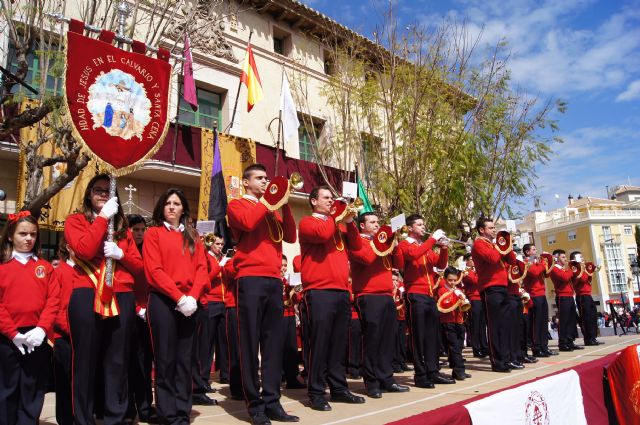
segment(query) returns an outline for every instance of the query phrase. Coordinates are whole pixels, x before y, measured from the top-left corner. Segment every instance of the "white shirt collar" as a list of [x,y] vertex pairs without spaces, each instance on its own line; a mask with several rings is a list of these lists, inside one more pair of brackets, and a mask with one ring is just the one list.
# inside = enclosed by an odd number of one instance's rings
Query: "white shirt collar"
[[66,260],[66,262],[69,266],[73,267],[77,264],[70,258]]
[[244,194],[243,197],[245,199],[247,199],[256,202],[256,203],[259,202],[259,199],[252,195],[248,194]]
[[417,240],[411,237],[408,237],[407,236],[406,241],[411,244],[419,242]]
[[365,239],[370,240],[374,239],[373,238],[373,237],[367,234],[361,233],[360,232],[360,236]]
[[318,218],[324,221],[326,221],[328,218],[328,216],[326,215],[314,212],[312,214],[313,217]]
[[172,231],[183,232],[185,228],[183,224],[181,222],[177,228],[168,223],[169,222],[164,221],[164,224],[166,228],[170,231]]
[[557,268],[562,270],[563,269],[563,265],[557,264],[557,262],[554,266],[554,267],[558,267]]
[[13,250],[12,255],[12,259],[16,259],[19,262],[24,265],[32,258],[36,261],[39,259],[31,252],[27,253],[16,252],[18,251]]

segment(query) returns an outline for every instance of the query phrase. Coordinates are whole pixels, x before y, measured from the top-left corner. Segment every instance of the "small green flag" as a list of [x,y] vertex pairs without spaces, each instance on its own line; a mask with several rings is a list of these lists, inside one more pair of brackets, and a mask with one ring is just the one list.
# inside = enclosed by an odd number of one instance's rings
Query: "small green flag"
[[372,212],[374,211],[370,202],[367,196],[366,191],[362,182],[358,177],[357,181],[358,189],[358,196],[363,202],[363,209],[360,211],[361,213]]

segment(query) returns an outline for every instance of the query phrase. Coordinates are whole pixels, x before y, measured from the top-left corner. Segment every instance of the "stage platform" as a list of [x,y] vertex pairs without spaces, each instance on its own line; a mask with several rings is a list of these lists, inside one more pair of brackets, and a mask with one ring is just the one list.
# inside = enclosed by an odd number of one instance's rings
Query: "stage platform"
[[[382,424],[399,420],[447,405],[505,388],[609,355],[616,352],[629,345],[640,343],[640,334],[629,334],[625,336],[600,337],[606,344],[594,347],[587,347],[583,350],[563,353],[557,356],[541,359],[537,364],[527,365],[525,369],[505,374],[491,373],[488,359],[479,360],[472,357],[470,350],[465,350],[467,372],[473,375],[470,379],[451,385],[440,385],[433,389],[423,389],[412,387],[410,393],[396,394],[383,394],[383,399],[367,399],[364,405],[349,405],[337,403],[331,403],[333,410],[329,412],[317,412],[307,407],[306,390],[283,390],[282,404],[287,412],[301,417],[301,424],[360,424],[365,425]],[[246,423],[249,419],[243,402],[230,400],[227,386],[214,383],[214,387],[218,388],[218,392],[210,395],[218,401],[220,405],[210,407],[194,406],[191,422],[198,425],[213,424],[237,424]],[[40,424],[55,424],[55,395],[47,394]],[[395,375],[398,383],[412,385],[412,372]],[[355,393],[364,394],[364,386],[361,380],[349,382],[350,389]],[[557,341],[550,341],[552,349],[557,349]],[[449,373],[450,369],[444,368],[442,372]]]

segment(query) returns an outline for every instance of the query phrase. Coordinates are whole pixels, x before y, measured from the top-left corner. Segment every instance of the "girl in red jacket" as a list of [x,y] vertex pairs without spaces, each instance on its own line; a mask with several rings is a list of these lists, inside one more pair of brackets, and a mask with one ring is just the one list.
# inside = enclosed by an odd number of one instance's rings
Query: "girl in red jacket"
[[3,231],[0,246],[0,423],[9,425],[18,424],[37,423],[42,410],[49,369],[51,351],[46,341],[46,335],[52,332],[59,304],[59,285],[51,265],[47,262],[38,258],[40,245],[37,220],[27,211],[11,214]]
[[156,409],[161,423],[180,424],[188,424],[192,403],[191,360],[195,327],[195,314],[197,307],[197,300],[210,285],[204,248],[191,222],[189,205],[184,194],[179,189],[170,189],[160,197],[153,211],[153,226],[148,229],[145,235],[143,249],[144,269],[150,288],[147,315],[151,331],[155,365],[155,383]]
[[[94,424],[94,399],[104,397],[104,425],[123,424],[128,404],[128,367],[130,356],[130,342],[135,323],[135,297],[133,291],[135,278],[142,273],[142,261],[116,195],[109,200],[110,177],[105,174],[98,174],[90,180],[85,191],[81,211],[67,217],[65,224],[65,237],[70,249],[75,253],[77,274],[74,278],[73,288],[67,309],[73,356],[72,383],[73,410],[75,423],[79,425]],[[112,258],[114,267],[113,272],[112,287],[107,287],[105,268],[107,258]],[[114,217],[114,242],[106,242],[108,221]],[[94,393],[97,372],[102,374],[104,385],[97,388],[104,394]]]

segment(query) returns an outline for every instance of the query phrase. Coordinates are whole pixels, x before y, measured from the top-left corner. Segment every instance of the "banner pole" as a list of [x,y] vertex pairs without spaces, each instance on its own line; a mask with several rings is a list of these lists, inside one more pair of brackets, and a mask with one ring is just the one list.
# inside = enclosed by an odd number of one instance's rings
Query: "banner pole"
[[281,103],[279,108],[278,123],[278,129],[276,143],[276,150],[275,165],[274,176],[278,176],[278,170],[280,147],[281,137],[283,125],[282,118],[282,96],[283,84],[285,76],[285,64],[283,60],[282,64],[282,68],[281,91]]
[[[233,126],[236,114],[238,103],[242,82],[242,77],[241,77],[239,82],[233,109],[232,116],[231,120],[229,124],[225,129],[224,133],[225,133],[229,132],[227,131],[233,128]],[[249,45],[252,37],[253,31],[254,30],[251,30],[248,39],[247,46]]]

